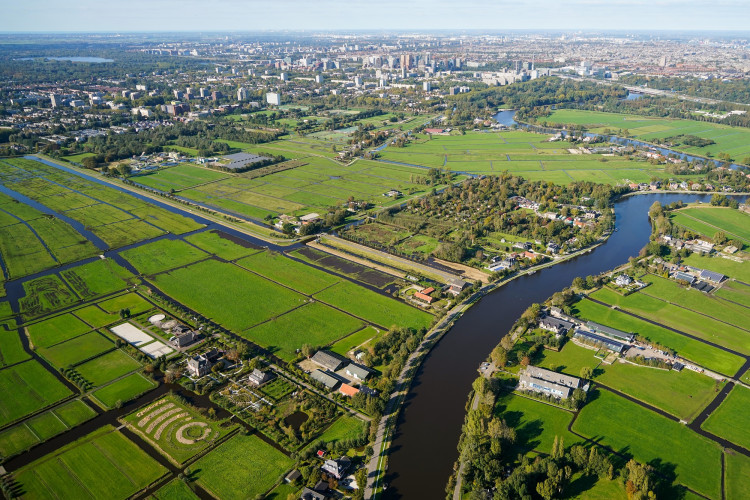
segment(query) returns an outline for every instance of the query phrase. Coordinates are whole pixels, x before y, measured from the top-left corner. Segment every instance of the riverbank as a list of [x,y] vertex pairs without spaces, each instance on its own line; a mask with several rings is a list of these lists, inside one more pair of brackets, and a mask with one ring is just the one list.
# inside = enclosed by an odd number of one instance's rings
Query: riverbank
[[484,286],[451,309],[451,311],[426,334],[421,343],[408,359],[397,381],[396,388],[392,393],[380,422],[373,447],[376,452],[367,464],[368,474],[368,482],[364,498],[374,499],[385,490],[383,477],[387,468],[389,450],[403,403],[411,388],[418,370],[432,349],[453,327],[456,321],[462,317],[471,307],[479,303],[483,297],[524,276],[532,275],[541,270],[564,263],[588,253],[606,242],[613,233],[609,231],[593,245],[550,262],[538,265]]

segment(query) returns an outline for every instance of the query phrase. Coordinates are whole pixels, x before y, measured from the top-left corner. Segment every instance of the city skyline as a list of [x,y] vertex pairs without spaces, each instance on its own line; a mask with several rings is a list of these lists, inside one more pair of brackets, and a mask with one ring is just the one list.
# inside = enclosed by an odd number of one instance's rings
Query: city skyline
[[750,18],[750,4],[737,0],[723,0],[719,2],[662,0],[619,0],[604,2],[596,0],[576,0],[561,2],[549,0],[503,1],[472,0],[459,5],[446,0],[416,1],[406,4],[392,0],[384,0],[375,8],[361,1],[345,2],[326,0],[314,3],[292,0],[282,2],[223,0],[210,3],[187,0],[177,8],[167,0],[135,0],[127,2],[95,2],[91,0],[81,0],[62,9],[51,0],[30,0],[26,2],[13,3],[5,7],[7,15],[0,21],[0,32],[137,32],[166,31],[353,30],[420,30],[457,29],[501,30],[516,29],[568,30],[645,30],[746,31],[745,19]]

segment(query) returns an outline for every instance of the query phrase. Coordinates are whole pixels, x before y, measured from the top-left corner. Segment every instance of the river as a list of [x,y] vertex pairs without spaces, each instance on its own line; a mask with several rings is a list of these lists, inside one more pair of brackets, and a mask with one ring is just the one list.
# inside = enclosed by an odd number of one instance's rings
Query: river
[[533,303],[544,301],[555,292],[569,286],[575,277],[596,274],[615,268],[637,254],[649,239],[651,228],[647,215],[649,207],[656,201],[667,204],[680,200],[685,202],[710,201],[711,194],[671,194],[661,193],[626,197],[616,203],[616,230],[605,243],[588,253],[574,259],[516,279],[486,296],[464,314],[432,350],[418,370],[399,417],[393,437],[385,482],[389,485],[382,498],[416,498],[437,499],[445,497],[444,489],[458,455],[457,446],[465,413],[465,404],[473,381],[478,375],[477,369],[526,308]]

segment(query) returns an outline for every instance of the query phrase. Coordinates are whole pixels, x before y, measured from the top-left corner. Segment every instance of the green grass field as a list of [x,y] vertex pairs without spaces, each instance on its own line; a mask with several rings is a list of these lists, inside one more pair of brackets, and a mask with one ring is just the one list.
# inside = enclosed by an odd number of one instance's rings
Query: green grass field
[[33,359],[19,364],[0,370],[0,394],[4,394],[0,401],[0,426],[3,426],[29,414],[52,404],[72,394],[72,392],[38,362]]
[[504,420],[510,426],[516,429],[517,441],[513,446],[515,452],[524,454],[534,450],[544,453],[550,453],[554,440],[556,436],[562,437],[565,447],[581,442],[580,438],[569,432],[567,428],[573,417],[573,413],[536,401],[518,395],[504,394],[497,399],[494,411],[495,415]]
[[32,357],[24,350],[21,338],[15,330],[7,331],[0,329],[0,367],[6,366],[26,360]]
[[343,281],[315,295],[315,298],[334,306],[338,307],[375,324],[388,328],[394,325],[402,327],[421,328],[428,328],[433,318],[432,315],[380,294],[360,287],[350,282]]
[[726,275],[732,278],[742,281],[746,283],[750,283],[750,265],[747,261],[737,262],[719,257],[710,257],[702,256],[694,253],[683,260],[684,264],[704,269],[712,270]]
[[708,377],[689,370],[684,370],[680,372],[661,370],[652,368],[621,363],[603,366],[603,373],[595,377],[595,382],[606,385],[659,408],[688,422],[693,420],[698,414],[716,395],[714,380]]
[[544,349],[542,353],[542,359],[537,364],[541,367],[579,377],[582,367],[589,367],[593,369],[598,366],[601,360],[595,356],[597,351],[579,346],[569,340],[559,352],[548,349]]
[[94,331],[58,344],[48,348],[41,348],[38,350],[41,355],[55,366],[61,368],[76,364],[109,350],[113,349],[115,346],[110,340]]
[[747,412],[750,407],[750,389],[739,386],[735,386],[725,400],[709,417],[701,426],[708,431],[716,435],[724,438],[747,449],[750,449],[750,436],[747,431],[750,420],[750,413]]
[[367,430],[367,426],[365,422],[357,418],[350,416],[342,416],[330,425],[315,442],[322,441],[326,443],[335,443],[339,441],[353,439],[359,437]]
[[230,176],[218,171],[191,165],[180,165],[172,167],[160,169],[155,172],[131,177],[130,180],[148,187],[168,192],[172,189],[179,190],[214,181],[227,178]]
[[606,128],[616,131],[620,129],[627,129],[630,137],[650,142],[658,143],[664,138],[682,134],[691,135],[714,140],[715,144],[703,147],[682,146],[674,148],[687,153],[705,156],[710,155],[716,156],[720,152],[729,153],[733,159],[740,161],[750,154],[750,130],[742,127],[736,127],[693,120],[650,117],[635,115],[582,110],[563,109],[554,111],[551,116],[544,118],[539,122],[586,125],[591,132],[602,132]]
[[8,458],[22,452],[39,443],[47,440],[96,416],[96,412],[82,401],[77,399],[63,404],[47,412],[38,415],[24,422],[0,432],[0,457]]
[[268,320],[305,303],[305,297],[247,271],[235,265],[209,260],[159,275],[153,281],[163,291],[180,302],[221,324],[235,331],[241,331]]
[[750,490],[747,486],[750,482],[750,458],[735,452],[728,450],[725,454],[725,484],[726,498],[733,500],[746,500],[750,499]]
[[141,364],[137,361],[121,350],[114,350],[77,366],[75,368],[84,378],[96,386],[101,385],[131,372],[140,368]]
[[197,484],[216,497],[228,500],[242,500],[266,493],[293,466],[294,461],[255,436],[237,435],[196,462],[192,468],[196,470]]
[[635,333],[676,351],[679,355],[691,360],[711,370],[730,375],[734,374],[744,363],[743,358],[721,350],[634,317],[624,313],[588,300],[581,300],[575,304],[575,314],[582,318],[602,324],[611,326],[624,331]]
[[113,298],[98,303],[99,307],[105,311],[112,314],[117,314],[122,309],[129,309],[133,316],[151,309],[154,307],[150,303],[140,296],[134,293],[129,293]]
[[711,238],[718,232],[723,232],[729,240],[740,239],[745,246],[750,245],[750,215],[732,208],[704,206],[692,207],[675,211],[669,216],[674,222],[693,231]]
[[23,283],[23,288],[26,295],[19,300],[20,309],[26,318],[32,318],[53,312],[63,308],[74,304],[80,300],[63,282],[58,276],[54,274],[37,278]]
[[80,297],[84,299],[90,299],[97,296],[110,293],[124,289],[129,285],[129,280],[134,276],[128,271],[111,259],[104,260],[99,260],[70,269],[62,272],[61,275]]
[[97,328],[109,325],[110,323],[120,320],[119,315],[106,312],[96,305],[92,305],[73,311],[73,314],[80,319],[87,323],[93,328]]
[[23,498],[37,499],[52,498],[101,498],[126,499],[155,481],[167,471],[137,446],[120,433],[108,425],[24,467],[17,472],[16,478],[24,492]]
[[318,292],[340,281],[337,277],[293,260],[278,253],[266,251],[239,260],[237,264],[244,268],[261,275],[269,279],[308,295]]
[[[210,446],[236,428],[236,424],[230,425],[206,418],[193,408],[182,403],[172,396],[166,396],[122,418],[121,421],[128,424],[130,430],[141,436],[175,464],[182,464]],[[182,443],[179,439],[189,439],[193,443]]]
[[205,251],[227,260],[232,261],[258,252],[258,249],[245,247],[232,240],[229,234],[215,230],[201,232],[185,237],[185,240]]
[[198,500],[199,497],[191,490],[187,483],[178,479],[174,479],[155,492],[152,496],[155,500]]
[[32,343],[36,347],[48,347],[80,335],[92,329],[83,322],[71,314],[63,314],[28,326],[27,330]]
[[114,408],[120,402],[124,403],[154,388],[156,383],[146,378],[142,375],[138,373],[133,373],[93,392],[92,396],[102,404],[105,408],[110,409]]
[[379,336],[379,331],[371,326],[365,328],[351,334],[333,344],[330,348],[331,351],[345,356],[347,352],[348,352],[356,347],[361,345],[373,338]]
[[291,360],[297,357],[296,350],[307,344],[314,346],[325,346],[363,327],[364,323],[358,319],[319,303],[315,302],[306,305],[241,333],[241,335],[269,349],[282,359]]
[[[621,453],[631,455],[637,460],[644,463],[658,464],[668,472],[673,466],[677,481],[711,498],[720,498],[720,461],[721,449],[718,445],[691,431],[686,427],[603,390],[598,390],[596,399],[585,406],[573,426],[573,430]],[[649,436],[659,436],[654,440]]]
[[208,257],[207,253],[181,240],[163,239],[124,251],[121,255],[126,259],[143,275],[149,275],[187,265]]
[[641,316],[671,327],[744,353],[750,353],[750,334],[740,329],[717,321],[697,313],[649,296],[639,292],[624,297],[605,288],[593,293],[592,297],[609,304],[613,304]]

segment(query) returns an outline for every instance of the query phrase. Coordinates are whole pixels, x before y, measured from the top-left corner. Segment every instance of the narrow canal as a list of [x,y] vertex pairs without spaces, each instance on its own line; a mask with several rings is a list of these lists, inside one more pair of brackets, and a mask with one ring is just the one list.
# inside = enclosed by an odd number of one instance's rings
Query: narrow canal
[[531,303],[544,301],[555,292],[569,286],[575,277],[597,274],[619,266],[638,253],[649,240],[651,228],[647,213],[650,206],[656,201],[667,204],[680,200],[684,202],[709,201],[711,195],[691,194],[650,194],[627,197],[616,203],[616,230],[603,245],[577,258],[519,278],[491,293],[470,309],[464,315],[432,350],[418,370],[399,417],[393,439],[385,482],[388,486],[382,498],[416,498],[437,499],[445,497],[445,488],[454,463],[458,458],[457,446],[465,413],[464,406],[473,381],[478,375],[477,368],[510,329],[515,321]]

